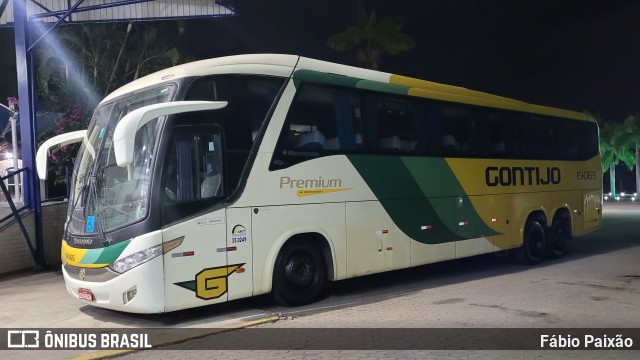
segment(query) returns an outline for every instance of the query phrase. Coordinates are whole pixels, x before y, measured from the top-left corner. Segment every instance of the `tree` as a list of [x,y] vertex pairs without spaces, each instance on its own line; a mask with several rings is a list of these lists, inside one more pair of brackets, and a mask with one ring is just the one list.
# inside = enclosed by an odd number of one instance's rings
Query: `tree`
[[[43,141],[51,136],[75,130],[85,129],[92,112],[100,98],[119,86],[155,71],[178,64],[180,57],[175,45],[181,33],[179,27],[184,24],[173,22],[153,22],[155,23],[103,24],[89,24],[62,26],[50,34],[45,46],[39,46],[37,56],[37,84],[36,88],[38,99],[47,105],[39,110],[38,117],[48,112],[61,115],[55,121],[52,129],[44,129],[39,135],[39,140]],[[72,165],[79,145],[75,144],[58,150],[52,156],[51,164],[60,168],[56,172],[55,184],[64,180],[64,166]]]
[[[40,136],[40,143],[46,139],[51,137],[70,132],[85,129],[87,128],[86,117],[83,110],[80,106],[75,106],[70,109],[60,117],[55,120],[54,128]],[[51,170],[55,173],[54,181],[54,185],[58,185],[63,184],[66,179],[66,171],[73,168],[74,160],[80,146],[79,144],[71,144],[57,149],[51,153],[51,163],[57,166]]]
[[409,35],[402,33],[401,31],[405,23],[403,17],[386,17],[378,21],[375,9],[368,14],[362,2],[358,2],[357,7],[357,18],[356,25],[348,27],[345,32],[334,34],[328,38],[327,45],[331,48],[337,51],[347,51],[356,48],[356,53],[357,61],[370,69],[378,69],[381,62],[381,58],[384,53],[394,55],[402,52],[411,50],[415,45],[414,39]]
[[623,162],[630,171],[636,164],[636,145],[640,140],[640,135],[633,131],[631,120],[626,120],[622,124],[608,123],[602,123],[600,127],[600,150],[602,161],[602,171],[609,170],[611,192],[614,197],[616,193],[615,178],[615,168],[618,163]]
[[[59,44],[68,49],[71,54],[70,59],[73,63],[64,65],[72,68],[83,77],[86,82],[86,86],[90,86],[95,94],[107,95],[109,91],[149,73],[177,64],[180,58],[179,54],[174,44],[178,42],[179,31],[174,23],[162,22],[164,26],[158,27],[153,24],[132,22],[126,25],[122,24],[88,24],[63,27],[54,34]],[[46,65],[38,68],[40,74],[47,75],[47,71],[51,71],[51,66],[46,66],[51,56],[56,57],[56,49],[47,48],[43,50],[41,64]],[[41,81],[49,81],[45,75]]]
[[636,188],[636,192],[640,192],[640,117],[636,116],[628,116],[624,121],[622,125],[624,129],[624,131],[630,134],[628,142],[629,141],[630,145],[633,145],[635,161],[635,172]]

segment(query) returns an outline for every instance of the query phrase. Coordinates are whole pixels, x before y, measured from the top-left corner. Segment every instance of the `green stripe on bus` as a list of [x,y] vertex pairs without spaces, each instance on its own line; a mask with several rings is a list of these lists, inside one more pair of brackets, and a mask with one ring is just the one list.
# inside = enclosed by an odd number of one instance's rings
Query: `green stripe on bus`
[[[382,157],[363,155],[348,155],[349,159],[367,183],[398,228],[411,238],[422,243],[433,244],[462,240],[461,236],[452,231],[440,218],[435,210],[416,183],[413,177],[399,157],[390,156]],[[420,229],[427,224],[432,228],[428,231]]]
[[129,239],[107,247],[103,249],[100,255],[95,261],[94,263],[101,264],[109,264],[116,260],[121,254],[127,246],[131,241],[131,239]]
[[411,238],[419,242],[429,244],[437,244],[485,236],[498,234],[483,222],[444,159],[434,158],[403,158],[394,156],[380,157],[364,155],[348,155],[349,159],[378,199],[398,228]]
[[94,264],[104,249],[105,248],[100,248],[98,249],[88,249],[80,261],[81,264]]
[[196,281],[192,280],[193,281],[188,281],[175,283],[173,284],[179,286],[188,290],[190,290],[195,292],[197,287],[197,285]]
[[429,200],[441,219],[455,232],[464,238],[497,235],[495,231],[482,220],[453,172],[444,158],[402,157],[401,159],[424,194]]
[[394,84],[371,80],[367,80],[346,76],[309,70],[299,70],[294,73],[293,77],[295,86],[298,88],[301,82],[308,82],[333,85],[369,90],[401,95],[408,95],[409,87],[404,85]]
[[369,80],[361,80],[357,82],[356,87],[362,89],[382,92],[401,95],[407,95],[409,91],[409,87],[402,85],[392,84]]
[[318,83],[341,86],[350,87],[356,87],[357,82],[361,79],[346,76],[327,73],[310,70],[297,70],[293,75],[294,85],[298,88],[301,82],[307,82]]

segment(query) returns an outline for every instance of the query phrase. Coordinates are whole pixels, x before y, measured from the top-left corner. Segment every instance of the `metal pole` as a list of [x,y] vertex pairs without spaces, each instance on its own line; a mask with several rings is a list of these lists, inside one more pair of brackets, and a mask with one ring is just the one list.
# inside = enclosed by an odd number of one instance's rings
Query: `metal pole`
[[29,23],[26,4],[28,0],[13,0],[14,21],[16,54],[16,66],[18,86],[18,95],[20,116],[22,165],[26,170],[23,176],[22,189],[25,203],[34,211],[35,221],[35,241],[36,263],[41,266],[45,264],[43,248],[42,219],[39,181],[35,169],[35,160],[37,140],[36,138],[35,107],[33,52],[28,50],[29,46]]
[[[12,135],[13,159],[13,167],[15,172],[19,169],[18,162],[18,154],[17,149],[18,145],[17,138],[17,131],[16,127],[17,117],[17,112],[13,111],[10,118],[11,127]],[[14,195],[17,202],[21,202],[20,179],[21,177],[18,173],[14,178]]]
[[[10,115],[9,121],[11,125],[12,139],[12,146],[13,170],[15,173],[19,169],[18,160],[17,148],[18,148],[16,123],[18,119],[18,112],[16,111],[15,104],[12,103],[13,99],[9,98],[9,106],[6,106],[0,103],[0,107],[4,108],[9,111]],[[20,175],[16,174],[14,177],[14,194],[15,202],[20,202]]]

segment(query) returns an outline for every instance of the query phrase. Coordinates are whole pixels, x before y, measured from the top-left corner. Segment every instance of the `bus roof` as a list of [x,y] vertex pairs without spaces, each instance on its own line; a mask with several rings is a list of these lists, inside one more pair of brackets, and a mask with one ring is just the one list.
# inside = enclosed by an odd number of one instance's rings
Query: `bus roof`
[[101,102],[106,102],[123,95],[167,80],[193,76],[229,73],[263,74],[289,77],[295,69],[294,79],[305,80],[305,79],[329,83],[336,83],[361,88],[414,96],[525,112],[580,120],[595,121],[592,117],[585,113],[532,104],[504,97],[481,92],[461,87],[443,84],[377,71],[292,55],[274,54],[251,54],[230,56],[198,61],[180,65],[159,71],[136,80],[112,92]]

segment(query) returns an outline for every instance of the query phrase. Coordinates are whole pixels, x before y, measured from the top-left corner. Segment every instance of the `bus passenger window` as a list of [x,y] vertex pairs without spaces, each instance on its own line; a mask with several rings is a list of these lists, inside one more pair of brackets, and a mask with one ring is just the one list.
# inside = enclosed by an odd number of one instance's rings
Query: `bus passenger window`
[[417,145],[415,126],[411,107],[407,100],[397,98],[385,97],[379,99],[378,122],[378,148],[383,152],[415,152]]
[[495,158],[503,158],[507,153],[507,125],[501,113],[496,112],[488,113],[488,126],[489,134],[488,143],[484,146],[488,146],[488,152],[490,157]]
[[284,168],[311,159],[322,156],[361,151],[363,149],[362,120],[360,114],[359,98],[350,90],[312,84],[303,84],[292,104],[288,114],[272,161],[271,168]]
[[470,139],[468,133],[472,126],[472,121],[469,113],[465,108],[461,107],[446,106],[442,108],[442,127],[441,131],[442,137],[440,143],[439,156],[459,156],[464,152],[468,152],[470,148]]

